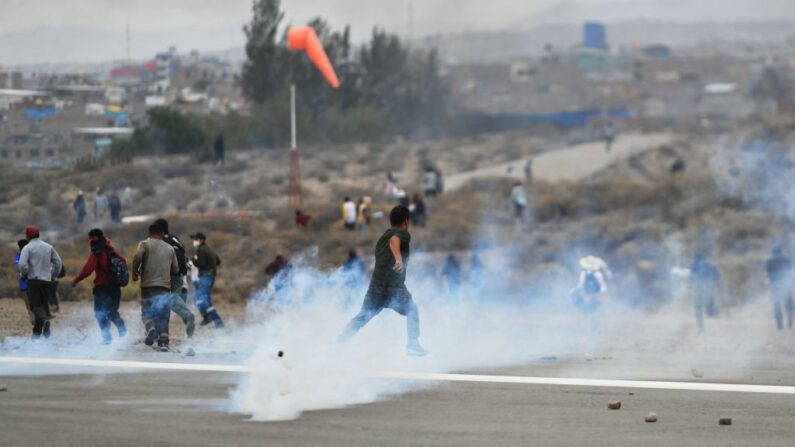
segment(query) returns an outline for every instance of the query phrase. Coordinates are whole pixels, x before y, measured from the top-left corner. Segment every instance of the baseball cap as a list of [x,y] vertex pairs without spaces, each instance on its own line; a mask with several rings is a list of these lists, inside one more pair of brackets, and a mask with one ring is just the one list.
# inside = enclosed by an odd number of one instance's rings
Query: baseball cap
[[21,233],[28,237],[38,236],[40,235],[40,231],[38,227],[32,225],[27,227],[26,227],[24,231]]

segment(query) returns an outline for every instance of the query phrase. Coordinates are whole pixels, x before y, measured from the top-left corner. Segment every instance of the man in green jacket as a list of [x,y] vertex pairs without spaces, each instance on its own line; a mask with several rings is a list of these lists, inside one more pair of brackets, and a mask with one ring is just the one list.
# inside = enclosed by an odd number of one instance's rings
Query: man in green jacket
[[217,329],[223,326],[223,322],[220,316],[213,306],[212,299],[212,289],[214,285],[217,268],[221,265],[221,261],[217,254],[206,243],[206,234],[199,232],[191,236],[196,253],[192,260],[194,267],[198,269],[198,275],[199,279],[196,287],[195,296],[195,303],[203,318],[201,325],[205,326],[213,322]]
[[392,227],[383,234],[376,244],[375,251],[376,263],[369,287],[360,312],[350,322],[340,337],[340,341],[344,342],[357,333],[360,329],[385,308],[391,309],[406,317],[408,341],[406,351],[409,356],[424,356],[428,352],[419,344],[419,315],[417,307],[405,284],[407,266],[410,253],[410,238],[409,230],[410,210],[403,205],[393,208],[390,214],[390,222]]

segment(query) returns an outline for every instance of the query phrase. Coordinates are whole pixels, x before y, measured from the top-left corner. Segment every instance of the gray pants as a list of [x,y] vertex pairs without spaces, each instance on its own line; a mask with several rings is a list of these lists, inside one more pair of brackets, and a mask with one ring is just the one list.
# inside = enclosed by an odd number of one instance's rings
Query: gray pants
[[368,291],[360,311],[349,323],[340,337],[340,341],[345,341],[349,339],[386,307],[407,318],[407,336],[409,345],[418,343],[420,332],[419,311],[410,293],[405,287],[390,289],[380,289],[371,287]]
[[771,289],[771,296],[774,307],[774,314],[776,321],[777,327],[779,330],[783,329],[783,315],[786,311],[787,319],[787,324],[789,328],[793,328],[793,319],[795,316],[795,304],[793,301],[793,293],[791,289],[781,287],[783,288],[775,288]]
[[178,315],[186,326],[195,322],[195,318],[191,311],[187,305],[187,291],[184,286],[182,276],[172,276],[172,291],[169,304],[172,311]]

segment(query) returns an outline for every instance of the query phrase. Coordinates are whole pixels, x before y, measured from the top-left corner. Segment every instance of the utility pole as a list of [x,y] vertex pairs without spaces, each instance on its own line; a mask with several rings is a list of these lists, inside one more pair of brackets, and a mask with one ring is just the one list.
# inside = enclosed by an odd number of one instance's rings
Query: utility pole
[[414,7],[413,0],[407,0],[407,43],[410,47],[414,36]]
[[131,63],[131,36],[129,22],[126,22],[126,64],[128,67]]

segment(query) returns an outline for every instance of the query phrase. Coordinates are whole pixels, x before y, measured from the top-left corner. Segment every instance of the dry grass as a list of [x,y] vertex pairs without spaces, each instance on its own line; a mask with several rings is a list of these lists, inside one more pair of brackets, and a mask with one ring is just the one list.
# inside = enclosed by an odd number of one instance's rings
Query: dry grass
[[[380,193],[386,172],[393,171],[409,194],[420,191],[419,177],[426,166],[436,166],[448,174],[533,154],[543,145],[525,134],[490,134],[461,140],[303,148],[301,163],[305,193],[303,210],[314,217],[308,231],[293,227],[293,210],[286,205],[287,150],[230,154],[226,168],[197,164],[186,157],[136,160],[135,164],[115,166],[87,174],[68,170],[36,171],[16,170],[0,181],[0,197],[9,199],[0,205],[0,234],[5,244],[2,255],[10,261],[18,231],[32,221],[51,231],[69,272],[65,286],[87,257],[85,234],[92,223],[79,227],[71,221],[71,200],[77,189],[112,188],[132,184],[138,191],[138,200],[126,214],[160,213],[170,219],[172,232],[185,240],[190,233],[203,230],[224,261],[217,284],[217,299],[222,302],[241,302],[268,281],[263,268],[280,251],[291,257],[316,250],[315,262],[324,269],[340,265],[351,247],[367,255],[386,224],[382,219],[364,233],[343,231],[340,210],[343,196],[372,196],[375,209],[388,212],[393,203]],[[711,248],[726,282],[729,302],[742,302],[756,289],[762,262],[774,240],[780,239],[789,225],[721,195],[717,175],[706,169],[712,146],[701,141],[678,143],[618,164],[582,183],[537,183],[528,188],[534,220],[517,227],[510,213],[511,180],[485,179],[472,182],[458,191],[428,201],[429,227],[413,229],[415,250],[427,252],[439,260],[451,252],[465,254],[473,245],[485,248],[499,247],[510,263],[508,269],[519,285],[555,278],[571,282],[577,255],[596,251],[609,260],[617,273],[616,290],[628,290],[623,300],[653,307],[670,295],[670,268],[674,262],[670,240],[675,234],[685,246],[685,263],[696,249]],[[131,259],[137,241],[145,237],[145,224],[117,226],[103,225],[115,243]],[[16,275],[9,263],[0,263],[0,296],[14,296]],[[87,283],[76,289],[61,286],[63,300],[89,299],[91,286]],[[673,158],[682,156],[691,168],[675,177],[667,171]],[[190,213],[251,210],[251,218],[217,214],[209,218]],[[27,184],[51,184],[49,193],[33,199]],[[126,301],[137,298],[134,285],[123,290]]]

